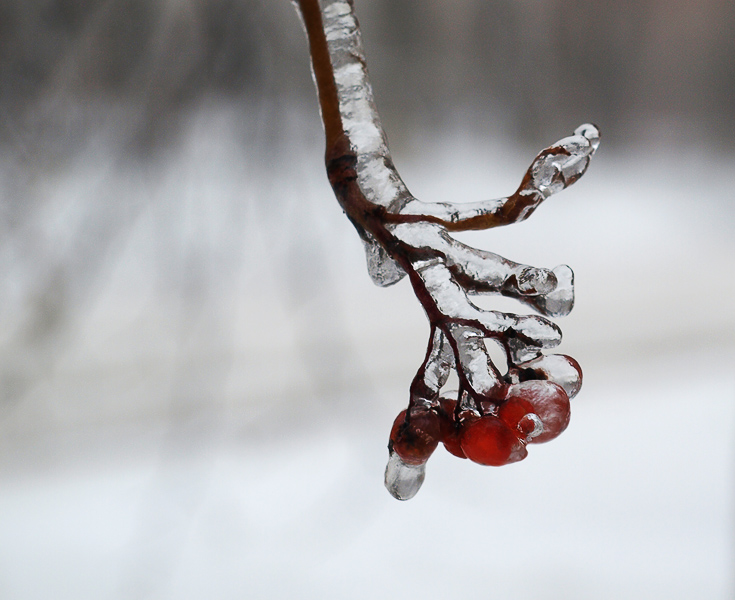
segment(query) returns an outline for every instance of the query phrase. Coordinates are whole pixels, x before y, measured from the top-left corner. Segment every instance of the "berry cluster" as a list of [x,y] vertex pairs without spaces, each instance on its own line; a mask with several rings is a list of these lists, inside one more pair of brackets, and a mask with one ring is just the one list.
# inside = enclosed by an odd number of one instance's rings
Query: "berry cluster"
[[394,423],[390,435],[389,450],[394,459],[406,469],[422,467],[441,442],[452,455],[484,465],[500,466],[523,460],[527,455],[527,444],[546,442],[558,436],[567,428],[570,418],[570,400],[581,387],[582,375],[578,362],[564,355],[549,355],[531,365],[520,365],[510,369],[506,378],[509,382],[502,388],[503,393],[492,399],[474,397],[466,390],[460,390],[455,398],[442,395],[433,400],[414,404],[399,414]]

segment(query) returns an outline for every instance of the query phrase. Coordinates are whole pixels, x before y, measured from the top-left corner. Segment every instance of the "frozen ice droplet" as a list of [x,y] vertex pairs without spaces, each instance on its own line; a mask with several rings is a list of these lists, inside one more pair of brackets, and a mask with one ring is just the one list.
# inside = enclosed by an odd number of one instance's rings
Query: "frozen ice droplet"
[[390,257],[383,247],[373,239],[364,240],[368,272],[374,283],[379,286],[386,287],[394,284],[401,280],[406,274],[404,270],[394,261]]
[[519,420],[517,428],[520,432],[525,435],[525,439],[527,442],[542,434],[544,430],[544,426],[539,416],[534,413],[528,413]]
[[425,463],[418,465],[411,465],[404,462],[397,453],[391,452],[390,457],[385,472],[385,487],[393,497],[399,500],[408,500],[414,497],[422,485],[425,478]]
[[587,123],[578,127],[575,131],[575,135],[580,135],[584,137],[588,140],[590,144],[592,149],[592,154],[596,151],[599,145],[600,141],[600,133],[596,126],[592,124]]

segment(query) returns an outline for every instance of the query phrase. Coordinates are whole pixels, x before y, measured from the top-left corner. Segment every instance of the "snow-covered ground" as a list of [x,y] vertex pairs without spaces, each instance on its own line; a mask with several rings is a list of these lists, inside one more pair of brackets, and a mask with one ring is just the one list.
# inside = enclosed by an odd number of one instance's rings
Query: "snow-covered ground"
[[[577,278],[577,307],[561,324],[565,338],[560,350],[580,360],[586,377],[567,432],[552,443],[532,448],[527,461],[501,469],[482,468],[438,450],[428,465],[427,482],[414,500],[398,503],[381,487],[388,432],[425,350],[429,329],[406,281],[386,290],[374,287],[367,276],[359,240],[335,203],[323,173],[319,123],[296,114],[281,129],[299,134],[267,145],[256,124],[242,124],[236,111],[220,107],[196,114],[177,147],[146,162],[129,160],[103,137],[66,165],[23,181],[30,217],[6,233],[0,254],[3,275],[0,338],[4,398],[0,408],[0,599],[219,599],[445,597],[516,599],[731,598],[735,591],[735,368],[735,254],[733,160],[697,151],[636,148],[623,157],[600,150],[583,180],[542,206],[529,221],[504,229],[461,236],[472,244],[536,266],[572,265]],[[450,133],[427,139],[395,162],[413,193],[425,200],[477,199],[512,192],[534,151]],[[506,299],[486,299],[483,305],[519,310]]]

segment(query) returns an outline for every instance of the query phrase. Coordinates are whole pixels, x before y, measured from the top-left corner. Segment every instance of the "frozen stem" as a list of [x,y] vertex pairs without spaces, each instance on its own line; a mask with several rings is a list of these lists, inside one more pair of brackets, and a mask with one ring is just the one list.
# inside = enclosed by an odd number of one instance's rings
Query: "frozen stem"
[[[509,387],[528,379],[546,379],[560,384],[569,396],[576,394],[580,386],[579,368],[573,360],[561,355],[545,356],[542,351],[559,345],[562,331],[546,318],[567,315],[574,304],[572,269],[564,265],[549,269],[515,263],[498,255],[467,246],[452,238],[448,232],[483,229],[514,223],[528,218],[544,200],[572,184],[583,175],[600,142],[597,127],[586,123],[536,156],[513,194],[502,198],[469,203],[424,203],[412,196],[394,166],[375,104],[352,0],[295,0],[307,33],[313,70],[326,137],[326,164],[328,177],[339,203],[364,242],[369,272],[376,284],[387,287],[407,275],[432,327],[427,354],[411,386],[408,420],[414,407],[436,408],[451,369],[456,369],[460,384],[456,412],[471,410],[479,415],[491,413],[505,400]],[[423,480],[424,469],[405,464],[392,451],[385,484],[399,500],[414,495]],[[518,299],[544,316],[523,316],[480,309],[470,299],[475,294],[500,294]],[[503,377],[490,359],[484,342],[488,337],[498,341],[506,351],[509,369]]]

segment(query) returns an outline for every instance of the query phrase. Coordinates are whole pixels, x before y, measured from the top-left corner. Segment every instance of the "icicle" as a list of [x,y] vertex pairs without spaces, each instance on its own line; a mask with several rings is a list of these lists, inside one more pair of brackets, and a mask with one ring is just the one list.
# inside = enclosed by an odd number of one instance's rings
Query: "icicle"
[[418,465],[411,465],[404,462],[397,453],[391,451],[385,472],[385,486],[394,498],[401,500],[408,500],[414,497],[421,487],[425,478],[425,463]]

